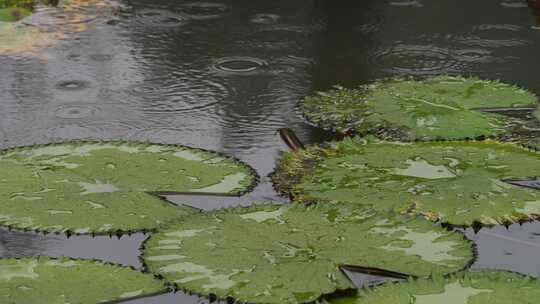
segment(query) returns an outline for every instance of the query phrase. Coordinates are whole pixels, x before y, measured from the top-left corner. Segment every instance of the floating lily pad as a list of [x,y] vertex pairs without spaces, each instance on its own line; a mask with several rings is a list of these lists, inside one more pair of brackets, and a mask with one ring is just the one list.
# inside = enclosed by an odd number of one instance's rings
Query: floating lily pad
[[145,192],[196,192],[241,193],[248,190],[256,180],[251,169],[235,160],[213,153],[178,146],[136,143],[101,143],[81,142],[17,148],[0,153],[0,224],[17,228],[53,232],[104,233],[155,229],[165,222],[192,213],[192,208],[175,206]]
[[32,0],[0,0],[0,8],[15,7],[31,7],[34,5],[34,1]]
[[93,304],[138,297],[164,292],[166,289],[162,282],[156,279],[151,275],[142,273],[127,267],[123,267],[90,260],[54,259],[42,257],[38,258],[13,259],[9,258],[0,259],[0,303],[49,304],[64,303]]
[[402,79],[393,79],[362,86],[356,90],[339,87],[334,90],[306,98],[301,104],[302,112],[309,121],[323,128],[335,130],[345,133],[376,134],[386,139],[413,140],[459,139],[498,136],[506,133],[505,127],[509,122],[509,118],[485,109],[502,108],[537,107],[537,97],[530,92],[501,82],[459,77],[441,76],[424,80]]
[[534,112],[533,115],[533,116],[539,120],[540,120],[540,110],[538,110]]
[[277,189],[301,202],[324,201],[339,201],[367,205],[379,210],[391,210],[413,214],[420,214],[430,219],[457,225],[470,225],[476,222],[487,224],[506,223],[540,217],[540,191],[508,183],[503,181],[526,179],[540,174],[540,154],[512,144],[506,144],[490,141],[419,143],[410,144],[369,141],[355,138],[336,143],[334,148],[324,149],[317,147],[310,147],[297,153],[290,153],[285,156],[273,178]]
[[27,9],[23,8],[13,7],[8,7],[10,8],[6,8],[0,9],[0,22],[14,22],[20,20],[25,17],[29,16],[31,13],[31,11]]
[[179,287],[203,295],[216,295],[220,298],[230,297],[248,303],[301,303],[314,301],[323,294],[328,294],[338,290],[355,288],[338,267],[344,265],[360,265],[420,276],[457,271],[467,266],[473,256],[473,246],[461,233],[449,231],[437,225],[415,217],[398,216],[388,213],[381,214],[353,205],[329,204],[309,206],[296,204],[287,206],[265,205],[229,209],[197,215],[154,234],[145,245],[143,258],[149,270],[162,276]]
[[0,0],[0,22],[12,22],[20,20],[30,15],[34,4],[32,0]]
[[359,291],[358,295],[352,297],[329,300],[331,304],[455,304],[483,304],[536,303],[540,296],[540,284],[538,280],[507,272],[472,272],[444,279],[440,277],[430,280],[426,279],[412,280],[406,283],[392,284],[386,284],[370,289]]

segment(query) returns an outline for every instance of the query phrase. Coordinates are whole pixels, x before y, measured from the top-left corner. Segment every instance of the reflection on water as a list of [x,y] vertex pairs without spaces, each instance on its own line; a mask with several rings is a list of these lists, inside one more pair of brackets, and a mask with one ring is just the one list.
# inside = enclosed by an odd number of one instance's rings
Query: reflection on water
[[15,23],[4,23],[0,22],[0,53],[20,55],[20,54],[30,52],[34,53],[39,51],[43,48],[51,46],[59,40],[73,38],[74,34],[87,30],[91,24],[102,23],[110,19],[114,14],[116,10],[120,8],[120,4],[111,0],[70,0],[68,1],[59,1],[57,6],[36,5],[34,13],[20,21]]
[[540,26],[540,1],[538,0],[527,0],[529,8],[531,9],[533,16],[535,19],[538,25]]
[[25,257],[42,255],[56,257],[64,256],[95,259],[103,260],[108,262],[141,268],[141,262],[138,257],[140,253],[139,249],[141,244],[148,236],[141,233],[134,234],[130,236],[126,235],[120,237],[114,236],[99,236],[93,237],[88,235],[68,237],[64,235],[50,234],[45,235],[40,233],[13,231],[9,231],[4,228],[0,228],[0,256],[21,257]]
[[[407,74],[424,76],[445,73],[471,74],[518,84],[540,94],[540,83],[532,73],[540,69],[540,32],[531,16],[531,8],[535,9],[535,0],[445,0],[438,1],[410,0],[342,0],[269,1],[225,0],[206,2],[160,0],[150,1],[137,0],[114,2],[100,0],[76,1],[72,9],[56,10],[41,7],[36,14],[22,22],[40,33],[20,40],[20,47],[36,44],[33,50],[35,56],[21,57],[19,52],[5,53],[7,37],[16,37],[0,26],[0,148],[82,138],[146,140],[195,146],[235,155],[256,168],[263,181],[251,195],[237,201],[203,200],[193,203],[205,209],[265,200],[279,201],[267,177],[284,148],[275,130],[285,127],[293,129],[304,144],[330,139],[333,135],[309,126],[296,112],[296,101],[316,90],[325,90],[336,84],[352,86],[379,78]],[[6,247],[6,235],[10,235],[21,244],[1,254],[12,255],[27,249],[29,253],[50,253],[37,248],[52,248],[56,242],[6,233],[0,243]],[[515,258],[513,269],[534,270],[526,266],[536,261],[528,260],[526,264]],[[197,304],[197,298],[178,295],[177,302]],[[487,257],[492,265],[504,265],[505,259]],[[168,295],[159,298],[159,303],[168,303],[175,296]],[[480,261],[489,255],[489,250],[480,250]],[[85,243],[81,241],[72,246],[82,249]],[[186,198],[176,197],[172,201],[181,203]],[[96,249],[114,246],[95,244]],[[153,299],[135,303],[157,303]],[[106,258],[100,253],[94,253],[99,258]]]
[[478,245],[478,259],[472,267],[476,269],[502,269],[536,276],[540,276],[540,263],[538,263],[538,257],[540,253],[540,224],[537,222],[533,223],[515,224],[506,228],[502,226],[498,226],[493,228],[483,228],[477,234],[471,229],[465,230],[466,236]]

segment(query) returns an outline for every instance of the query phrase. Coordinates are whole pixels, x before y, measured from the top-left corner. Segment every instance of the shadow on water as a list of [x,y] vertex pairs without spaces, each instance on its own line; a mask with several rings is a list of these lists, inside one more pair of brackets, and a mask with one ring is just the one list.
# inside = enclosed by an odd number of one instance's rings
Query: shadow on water
[[[252,193],[242,197],[167,196],[174,204],[186,202],[205,210],[264,201],[286,202],[274,192],[267,175],[272,172],[285,147],[275,130],[291,127],[305,145],[330,140],[336,136],[308,125],[298,114],[296,104],[302,97],[317,90],[325,90],[336,84],[351,86],[384,77],[407,75],[424,76],[444,73],[473,75],[515,83],[540,94],[540,81],[531,74],[540,69],[540,30],[530,14],[538,15],[536,1],[508,0],[374,1],[284,0],[257,2],[243,0],[206,2],[159,0],[154,1],[124,0],[114,13],[101,14],[99,20],[81,29],[72,18],[73,35],[37,52],[32,56],[0,55],[0,148],[74,139],[126,139],[181,144],[219,151],[236,156],[254,167],[263,179]],[[100,259],[139,267],[137,254],[144,235],[124,236],[120,238],[43,235],[0,230],[0,252],[1,256],[58,255]],[[540,223],[483,229],[475,235],[467,229],[466,234],[479,244],[479,256],[475,267],[503,268],[536,275],[540,273],[540,263],[533,257],[538,256]],[[208,303],[198,297],[172,293],[152,298],[136,300],[130,303]],[[46,27],[47,19],[38,16],[28,21]]]
[[538,0],[527,0],[528,5],[532,12],[532,14],[535,19],[539,27],[540,25],[540,1]]

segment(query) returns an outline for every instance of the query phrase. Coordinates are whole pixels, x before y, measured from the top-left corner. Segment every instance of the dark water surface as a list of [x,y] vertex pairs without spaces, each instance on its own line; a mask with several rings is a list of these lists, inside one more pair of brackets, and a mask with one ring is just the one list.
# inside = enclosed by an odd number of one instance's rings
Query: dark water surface
[[[351,86],[394,75],[436,75],[441,73],[475,75],[517,84],[540,94],[540,28],[525,0],[425,0],[257,1],[237,0],[214,2],[151,0],[122,1],[118,11],[101,20],[88,20],[88,29],[30,55],[0,55],[0,148],[77,139],[126,139],[181,144],[219,151],[238,157],[255,168],[261,177],[261,184],[244,198],[200,198],[170,197],[171,201],[178,203],[189,200],[205,210],[254,201],[286,201],[274,192],[267,176],[273,169],[284,147],[276,133],[277,128],[291,127],[306,144],[332,139],[333,135],[310,126],[300,118],[295,108],[298,100],[316,90],[325,90],[336,84]],[[0,230],[0,256],[61,255],[99,259],[139,267],[138,248],[147,236],[138,234],[121,238],[47,235]],[[477,242],[479,257],[474,267],[506,269],[534,275],[540,275],[540,223],[483,229],[477,234],[467,230],[467,236]],[[134,301],[130,303],[203,303],[207,300],[178,293]],[[33,24],[46,23],[46,19],[34,18]]]

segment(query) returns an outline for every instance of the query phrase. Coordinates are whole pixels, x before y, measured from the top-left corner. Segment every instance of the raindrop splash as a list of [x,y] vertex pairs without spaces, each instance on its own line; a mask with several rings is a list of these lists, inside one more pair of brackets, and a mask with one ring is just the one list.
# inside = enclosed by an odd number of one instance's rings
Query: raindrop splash
[[242,56],[233,56],[231,57],[227,57],[221,58],[217,60],[213,63],[212,68],[217,71],[222,72],[234,74],[250,74],[266,67],[268,64],[266,61],[258,58]]

